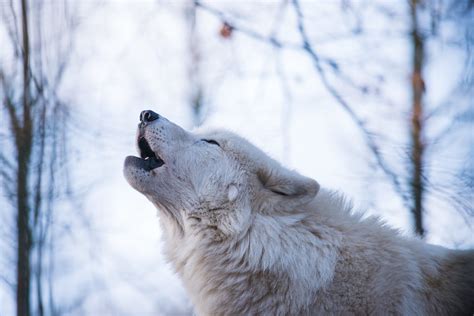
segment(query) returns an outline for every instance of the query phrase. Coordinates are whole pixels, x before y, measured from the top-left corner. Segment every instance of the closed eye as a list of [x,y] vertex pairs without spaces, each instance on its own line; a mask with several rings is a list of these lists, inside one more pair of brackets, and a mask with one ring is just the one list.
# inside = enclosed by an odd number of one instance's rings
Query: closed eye
[[210,139],[202,139],[202,141],[207,142],[207,143],[216,145],[220,147],[220,145],[217,141]]

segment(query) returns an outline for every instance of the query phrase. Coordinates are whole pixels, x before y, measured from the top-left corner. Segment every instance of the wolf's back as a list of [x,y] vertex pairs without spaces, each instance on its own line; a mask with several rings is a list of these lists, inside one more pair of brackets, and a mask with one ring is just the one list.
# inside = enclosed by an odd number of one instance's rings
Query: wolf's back
[[[456,250],[452,252],[451,257],[445,265],[446,277],[451,280],[452,291],[457,300],[457,306],[456,310],[453,310],[454,314],[459,315],[474,315],[474,250]],[[451,293],[445,293],[448,295]]]

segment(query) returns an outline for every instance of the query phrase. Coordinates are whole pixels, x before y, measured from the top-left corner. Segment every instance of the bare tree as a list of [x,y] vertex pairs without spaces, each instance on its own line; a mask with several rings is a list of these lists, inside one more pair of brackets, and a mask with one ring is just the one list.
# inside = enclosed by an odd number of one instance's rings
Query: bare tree
[[189,58],[188,62],[189,92],[189,103],[191,108],[193,121],[193,126],[199,126],[203,123],[205,114],[204,101],[204,89],[201,74],[201,60],[198,34],[196,21],[197,17],[196,6],[194,2],[190,1],[185,6],[185,20],[187,24],[188,39],[187,37]]
[[[1,108],[8,120],[8,125],[1,128],[6,137],[2,139],[2,147],[14,149],[11,153],[4,151],[0,152],[2,185],[10,204],[15,211],[16,225],[16,298],[17,315],[44,314],[55,315],[55,308],[51,281],[49,285],[49,303],[46,303],[44,290],[48,280],[53,278],[45,276],[45,264],[46,259],[45,252],[53,248],[46,246],[54,241],[52,237],[53,211],[56,199],[60,196],[68,194],[67,175],[67,144],[65,140],[67,132],[69,113],[68,105],[59,96],[60,85],[69,60],[75,23],[70,14],[68,3],[20,0],[16,3],[12,0],[1,5],[3,25],[7,32],[10,45],[1,48],[11,53],[11,59],[0,62],[0,76],[2,101]],[[58,24],[49,23],[53,15]],[[57,14],[57,9],[62,9],[63,16]],[[44,37],[44,30],[49,37]],[[64,31],[57,33],[58,28]]]
[[[427,192],[438,195],[442,192],[443,197],[459,211],[461,215],[472,213],[472,205],[469,205],[470,193],[466,194],[463,190],[459,191],[459,187],[465,187],[466,174],[472,174],[472,165],[462,165],[458,167],[451,167],[455,176],[448,182],[450,187],[445,188],[442,184],[437,183],[433,177],[428,175],[430,157],[425,154],[426,150],[434,147],[439,140],[439,136],[429,137],[425,131],[429,128],[432,121],[439,113],[427,113],[425,102],[423,97],[426,91],[424,76],[426,66],[427,42],[438,40],[440,29],[443,23],[451,23],[458,35],[463,41],[462,45],[456,44],[465,50],[467,65],[461,78],[461,85],[466,84],[462,78],[472,76],[473,68],[469,63],[471,46],[473,42],[471,29],[474,25],[472,21],[473,13],[473,1],[444,1],[434,2],[419,0],[410,0],[408,4],[410,27],[409,36],[411,43],[412,54],[411,63],[411,95],[412,99],[410,129],[410,152],[408,162],[410,169],[409,181],[410,185],[410,195],[412,199],[411,211],[413,215],[415,232],[420,236],[424,236],[426,232],[424,223],[425,207],[425,196]],[[448,130],[444,130],[442,137],[447,137],[453,130],[462,129],[464,124],[459,124],[459,117],[465,117],[469,122],[469,116],[464,111],[462,104],[465,98],[469,99],[469,91],[463,91],[459,96],[459,88],[455,88],[458,92],[450,93],[449,98],[456,101],[450,103],[449,107],[452,112],[456,113],[450,125]],[[452,45],[451,41],[457,42],[455,38],[448,38],[447,44]],[[425,23],[420,22],[424,17]],[[458,173],[454,170],[459,167]],[[441,107],[434,105],[435,109]]]
[[423,226],[423,197],[424,191],[423,180],[423,151],[424,149],[422,137],[423,133],[423,101],[422,99],[424,91],[423,70],[425,63],[425,55],[424,40],[420,31],[418,19],[419,4],[419,0],[410,0],[410,9],[411,31],[413,55],[412,64],[412,104],[411,127],[411,164],[412,168],[411,175],[411,195],[413,199],[413,204],[411,209],[413,214],[415,226],[415,231],[418,235],[423,236],[425,232]]

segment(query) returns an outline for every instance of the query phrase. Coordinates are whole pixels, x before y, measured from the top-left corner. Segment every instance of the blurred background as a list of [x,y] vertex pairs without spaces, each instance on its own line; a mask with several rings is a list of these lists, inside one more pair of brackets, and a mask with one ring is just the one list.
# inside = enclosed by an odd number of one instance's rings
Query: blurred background
[[322,186],[344,191],[358,209],[383,217],[387,223],[407,234],[443,246],[462,249],[474,247],[473,209],[474,103],[474,2],[470,0],[369,0],[169,1],[134,1],[0,0],[0,315],[192,315],[192,308],[178,279],[162,256],[157,210],[142,195],[132,189],[121,175],[124,156],[135,154],[135,130],[141,110],[151,109],[188,129],[200,127],[224,127],[241,134],[287,166],[317,180]]

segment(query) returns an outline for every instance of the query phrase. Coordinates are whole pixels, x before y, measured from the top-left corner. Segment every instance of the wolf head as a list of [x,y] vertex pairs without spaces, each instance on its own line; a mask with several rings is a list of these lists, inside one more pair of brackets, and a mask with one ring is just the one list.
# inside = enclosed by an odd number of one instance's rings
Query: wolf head
[[213,232],[222,237],[227,237],[244,232],[255,212],[266,213],[290,211],[311,201],[320,189],[317,182],[285,168],[246,140],[232,133],[225,131],[218,131],[196,134],[188,132],[165,118],[151,111],[143,111],[140,117],[140,122],[137,133],[137,144],[140,158],[131,156],[126,158],[124,166],[124,175],[131,186],[143,194],[162,211],[163,215],[169,217],[185,232],[187,227],[196,226]]

